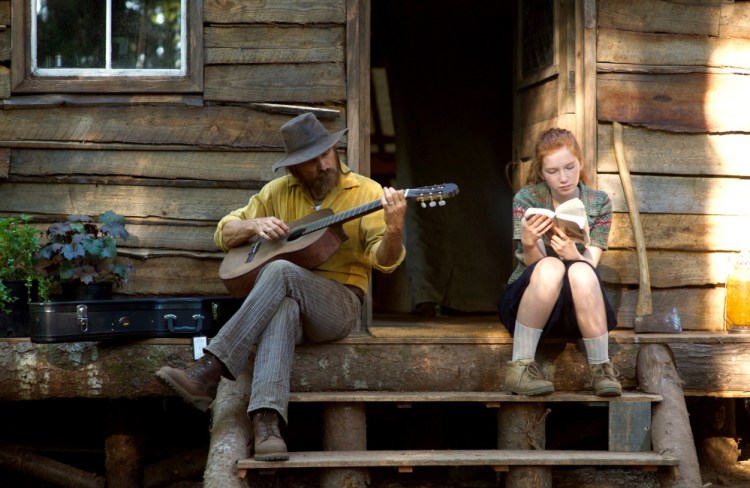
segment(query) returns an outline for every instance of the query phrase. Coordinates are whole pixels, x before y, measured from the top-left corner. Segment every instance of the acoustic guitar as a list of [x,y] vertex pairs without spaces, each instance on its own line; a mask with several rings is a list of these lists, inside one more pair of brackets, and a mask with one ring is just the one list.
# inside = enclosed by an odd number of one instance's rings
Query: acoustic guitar
[[[383,205],[380,199],[336,214],[330,209],[321,209],[301,219],[289,223],[290,231],[284,238],[272,240],[257,239],[247,244],[230,249],[220,266],[218,275],[231,295],[238,298],[245,298],[253,288],[258,273],[265,264],[278,259],[285,259],[307,269],[313,269],[331,257],[347,237],[342,228],[342,224],[380,209]],[[403,190],[405,198],[421,202],[423,207],[432,207],[445,205],[445,199],[458,195],[459,190],[456,184],[448,183],[432,186]]]

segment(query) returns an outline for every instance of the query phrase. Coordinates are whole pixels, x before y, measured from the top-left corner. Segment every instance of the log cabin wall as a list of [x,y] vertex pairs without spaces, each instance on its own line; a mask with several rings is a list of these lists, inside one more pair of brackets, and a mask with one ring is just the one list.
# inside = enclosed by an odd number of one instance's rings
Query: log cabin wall
[[596,66],[597,148],[598,186],[612,196],[615,212],[609,251],[604,254],[600,268],[618,305],[620,327],[631,327],[636,301],[634,286],[638,284],[638,266],[635,245],[613,151],[612,121],[624,124],[624,152],[631,171],[647,245],[655,313],[677,305],[685,330],[719,330],[723,329],[724,285],[737,252],[750,246],[750,216],[747,196],[750,192],[750,118],[750,2],[714,1],[598,0]]
[[0,56],[4,62],[0,69],[0,96],[3,100],[0,121],[0,216],[30,214],[40,226],[74,213],[96,216],[109,209],[126,216],[131,239],[120,244],[120,252],[134,264],[135,272],[127,285],[114,291],[123,296],[180,295],[205,295],[226,293],[217,273],[221,258],[212,241],[216,222],[230,210],[244,206],[251,195],[274,176],[269,169],[284,149],[278,130],[284,122],[304,109],[287,106],[313,107],[330,131],[350,126],[349,142],[358,131],[360,113],[347,113],[347,89],[357,88],[358,79],[347,81],[347,69],[357,69],[356,63],[346,63],[346,45],[356,45],[361,36],[357,9],[363,4],[356,0],[328,0],[311,3],[285,0],[223,2],[219,0],[198,1],[202,39],[202,91],[187,93],[16,93],[11,90],[11,2],[15,16],[22,0],[0,1]]
[[[685,330],[723,330],[724,286],[738,251],[750,248],[750,208],[745,201],[750,189],[750,165],[746,159],[750,151],[750,76],[750,2],[723,0],[630,0],[546,0],[545,8],[554,14],[552,21],[536,18],[533,26],[525,30],[524,4],[534,13],[540,3],[520,1],[519,6],[514,124],[514,188],[520,188],[538,135],[551,126],[560,126],[576,132],[586,154],[588,183],[611,194],[615,212],[608,250],[599,267],[617,311],[620,328],[632,328],[639,280],[637,252],[613,150],[612,121],[624,124],[624,152],[632,174],[648,251],[654,312],[665,312],[676,305]],[[530,57],[532,70],[522,64]]]

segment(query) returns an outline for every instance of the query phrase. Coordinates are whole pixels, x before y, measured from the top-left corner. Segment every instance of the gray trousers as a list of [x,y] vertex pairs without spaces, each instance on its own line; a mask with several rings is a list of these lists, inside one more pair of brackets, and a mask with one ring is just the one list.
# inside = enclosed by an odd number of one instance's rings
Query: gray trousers
[[278,260],[268,263],[260,272],[255,285],[239,310],[219,331],[206,348],[224,364],[233,378],[239,376],[246,366],[254,344],[258,345],[256,354],[248,413],[263,408],[275,409],[287,423],[291,368],[295,346],[306,340],[313,342],[333,341],[346,337],[350,331],[358,327],[361,320],[361,301],[354,292],[337,282],[320,276],[287,261]]

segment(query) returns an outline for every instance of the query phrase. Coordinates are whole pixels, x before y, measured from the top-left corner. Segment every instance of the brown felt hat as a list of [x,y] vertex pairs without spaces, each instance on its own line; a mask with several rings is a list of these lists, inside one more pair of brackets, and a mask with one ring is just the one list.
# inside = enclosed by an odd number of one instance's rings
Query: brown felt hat
[[285,145],[286,155],[281,159],[275,162],[272,167],[273,172],[282,167],[287,167],[308,161],[320,155],[339,142],[342,137],[347,133],[347,129],[331,134],[325,128],[313,113],[304,113],[286,122],[280,129]]

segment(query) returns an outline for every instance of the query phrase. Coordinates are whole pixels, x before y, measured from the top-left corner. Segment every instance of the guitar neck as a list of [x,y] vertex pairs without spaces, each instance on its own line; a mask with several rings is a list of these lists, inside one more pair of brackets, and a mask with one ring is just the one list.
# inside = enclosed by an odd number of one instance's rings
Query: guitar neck
[[359,217],[376,211],[382,208],[382,203],[380,200],[376,200],[369,203],[358,206],[340,213],[334,214],[315,221],[305,226],[305,230],[303,234],[311,233],[324,228],[341,223],[344,223]]

